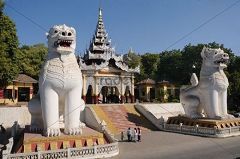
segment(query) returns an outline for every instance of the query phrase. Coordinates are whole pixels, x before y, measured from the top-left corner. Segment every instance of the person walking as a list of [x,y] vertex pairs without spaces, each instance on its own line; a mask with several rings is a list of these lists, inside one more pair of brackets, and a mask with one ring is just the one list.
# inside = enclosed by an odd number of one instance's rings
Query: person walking
[[141,130],[138,126],[138,142],[141,142]]

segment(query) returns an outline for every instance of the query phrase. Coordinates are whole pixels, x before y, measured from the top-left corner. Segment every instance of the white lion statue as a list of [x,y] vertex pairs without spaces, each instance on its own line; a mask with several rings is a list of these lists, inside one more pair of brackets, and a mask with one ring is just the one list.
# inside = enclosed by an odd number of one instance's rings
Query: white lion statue
[[181,88],[180,93],[180,101],[184,108],[187,117],[194,118],[200,118],[205,117],[215,119],[234,118],[227,113],[227,89],[229,84],[226,76],[223,70],[227,65],[229,58],[228,54],[223,51],[224,50],[218,49],[213,49],[204,47],[201,53],[201,56],[203,60],[201,69],[200,74],[200,78],[199,83],[197,77],[194,72],[191,78],[191,82],[192,86],[183,88]]
[[81,133],[80,120],[80,112],[84,109],[85,105],[83,100],[81,99],[82,91],[82,76],[81,71],[79,67],[74,53],[76,45],[76,32],[74,28],[63,25],[55,25],[50,29],[47,37],[48,39],[48,55],[46,60],[42,67],[39,80],[39,84],[40,102],[36,98],[29,102],[29,110],[32,115],[32,127],[35,128],[41,127],[41,117],[42,115],[43,128],[45,136],[60,136],[60,129],[59,120],[64,120],[64,131],[66,134],[75,135]]

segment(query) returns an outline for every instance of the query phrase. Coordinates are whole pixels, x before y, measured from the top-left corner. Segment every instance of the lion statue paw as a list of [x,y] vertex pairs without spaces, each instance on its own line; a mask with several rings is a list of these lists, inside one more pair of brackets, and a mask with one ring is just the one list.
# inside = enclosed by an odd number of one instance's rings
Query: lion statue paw
[[46,136],[51,137],[56,136],[60,136],[60,132],[61,133],[59,128],[48,128],[46,134],[47,132]]
[[71,135],[78,135],[82,134],[82,129],[79,127],[72,127],[74,128],[69,128],[64,130],[64,133]]

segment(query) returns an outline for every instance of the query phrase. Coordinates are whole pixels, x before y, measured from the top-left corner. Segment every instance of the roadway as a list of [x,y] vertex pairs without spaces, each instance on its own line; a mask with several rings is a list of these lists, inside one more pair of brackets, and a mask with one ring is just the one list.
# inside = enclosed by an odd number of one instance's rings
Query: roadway
[[136,142],[138,143],[130,142],[119,142],[120,154],[112,159],[240,159],[240,136],[236,137],[222,138],[214,138],[202,137],[172,133],[165,132],[161,131],[152,131],[150,132],[144,132],[142,135],[142,142]]

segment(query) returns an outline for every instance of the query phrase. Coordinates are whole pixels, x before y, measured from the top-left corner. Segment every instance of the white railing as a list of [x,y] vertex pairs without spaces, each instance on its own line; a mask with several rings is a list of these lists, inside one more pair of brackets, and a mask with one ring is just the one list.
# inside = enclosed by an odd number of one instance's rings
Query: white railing
[[90,147],[76,148],[61,149],[59,150],[42,151],[30,153],[26,153],[10,154],[6,156],[3,156],[3,159],[20,159],[18,158],[25,159],[63,159],[72,158],[70,159],[79,158],[83,158],[81,159],[90,158],[102,158],[111,157],[117,155],[118,155],[119,151],[118,144],[117,142],[114,143],[102,145],[98,145]]
[[237,127],[231,127],[231,133],[240,132],[240,126],[235,126]]
[[239,133],[240,131],[240,126],[233,126],[235,127],[231,127],[222,129],[218,129],[217,132],[219,134],[226,134]]
[[231,134],[238,133],[240,134],[240,126],[231,127],[227,128],[213,128],[201,127],[197,125],[195,126],[189,126],[183,125],[180,123],[179,125],[175,124],[162,124],[163,130],[167,131],[178,132],[187,134],[191,134],[203,136],[222,136]]
[[174,124],[165,124],[164,127],[164,129],[169,130],[177,131],[181,131],[180,128],[181,130],[180,125]]
[[181,125],[181,131],[184,132],[189,132],[196,133],[197,131],[197,127],[195,126],[187,126],[183,125],[182,127]]
[[216,129],[214,128],[198,127],[198,132],[196,133],[202,134],[215,135],[216,135]]

